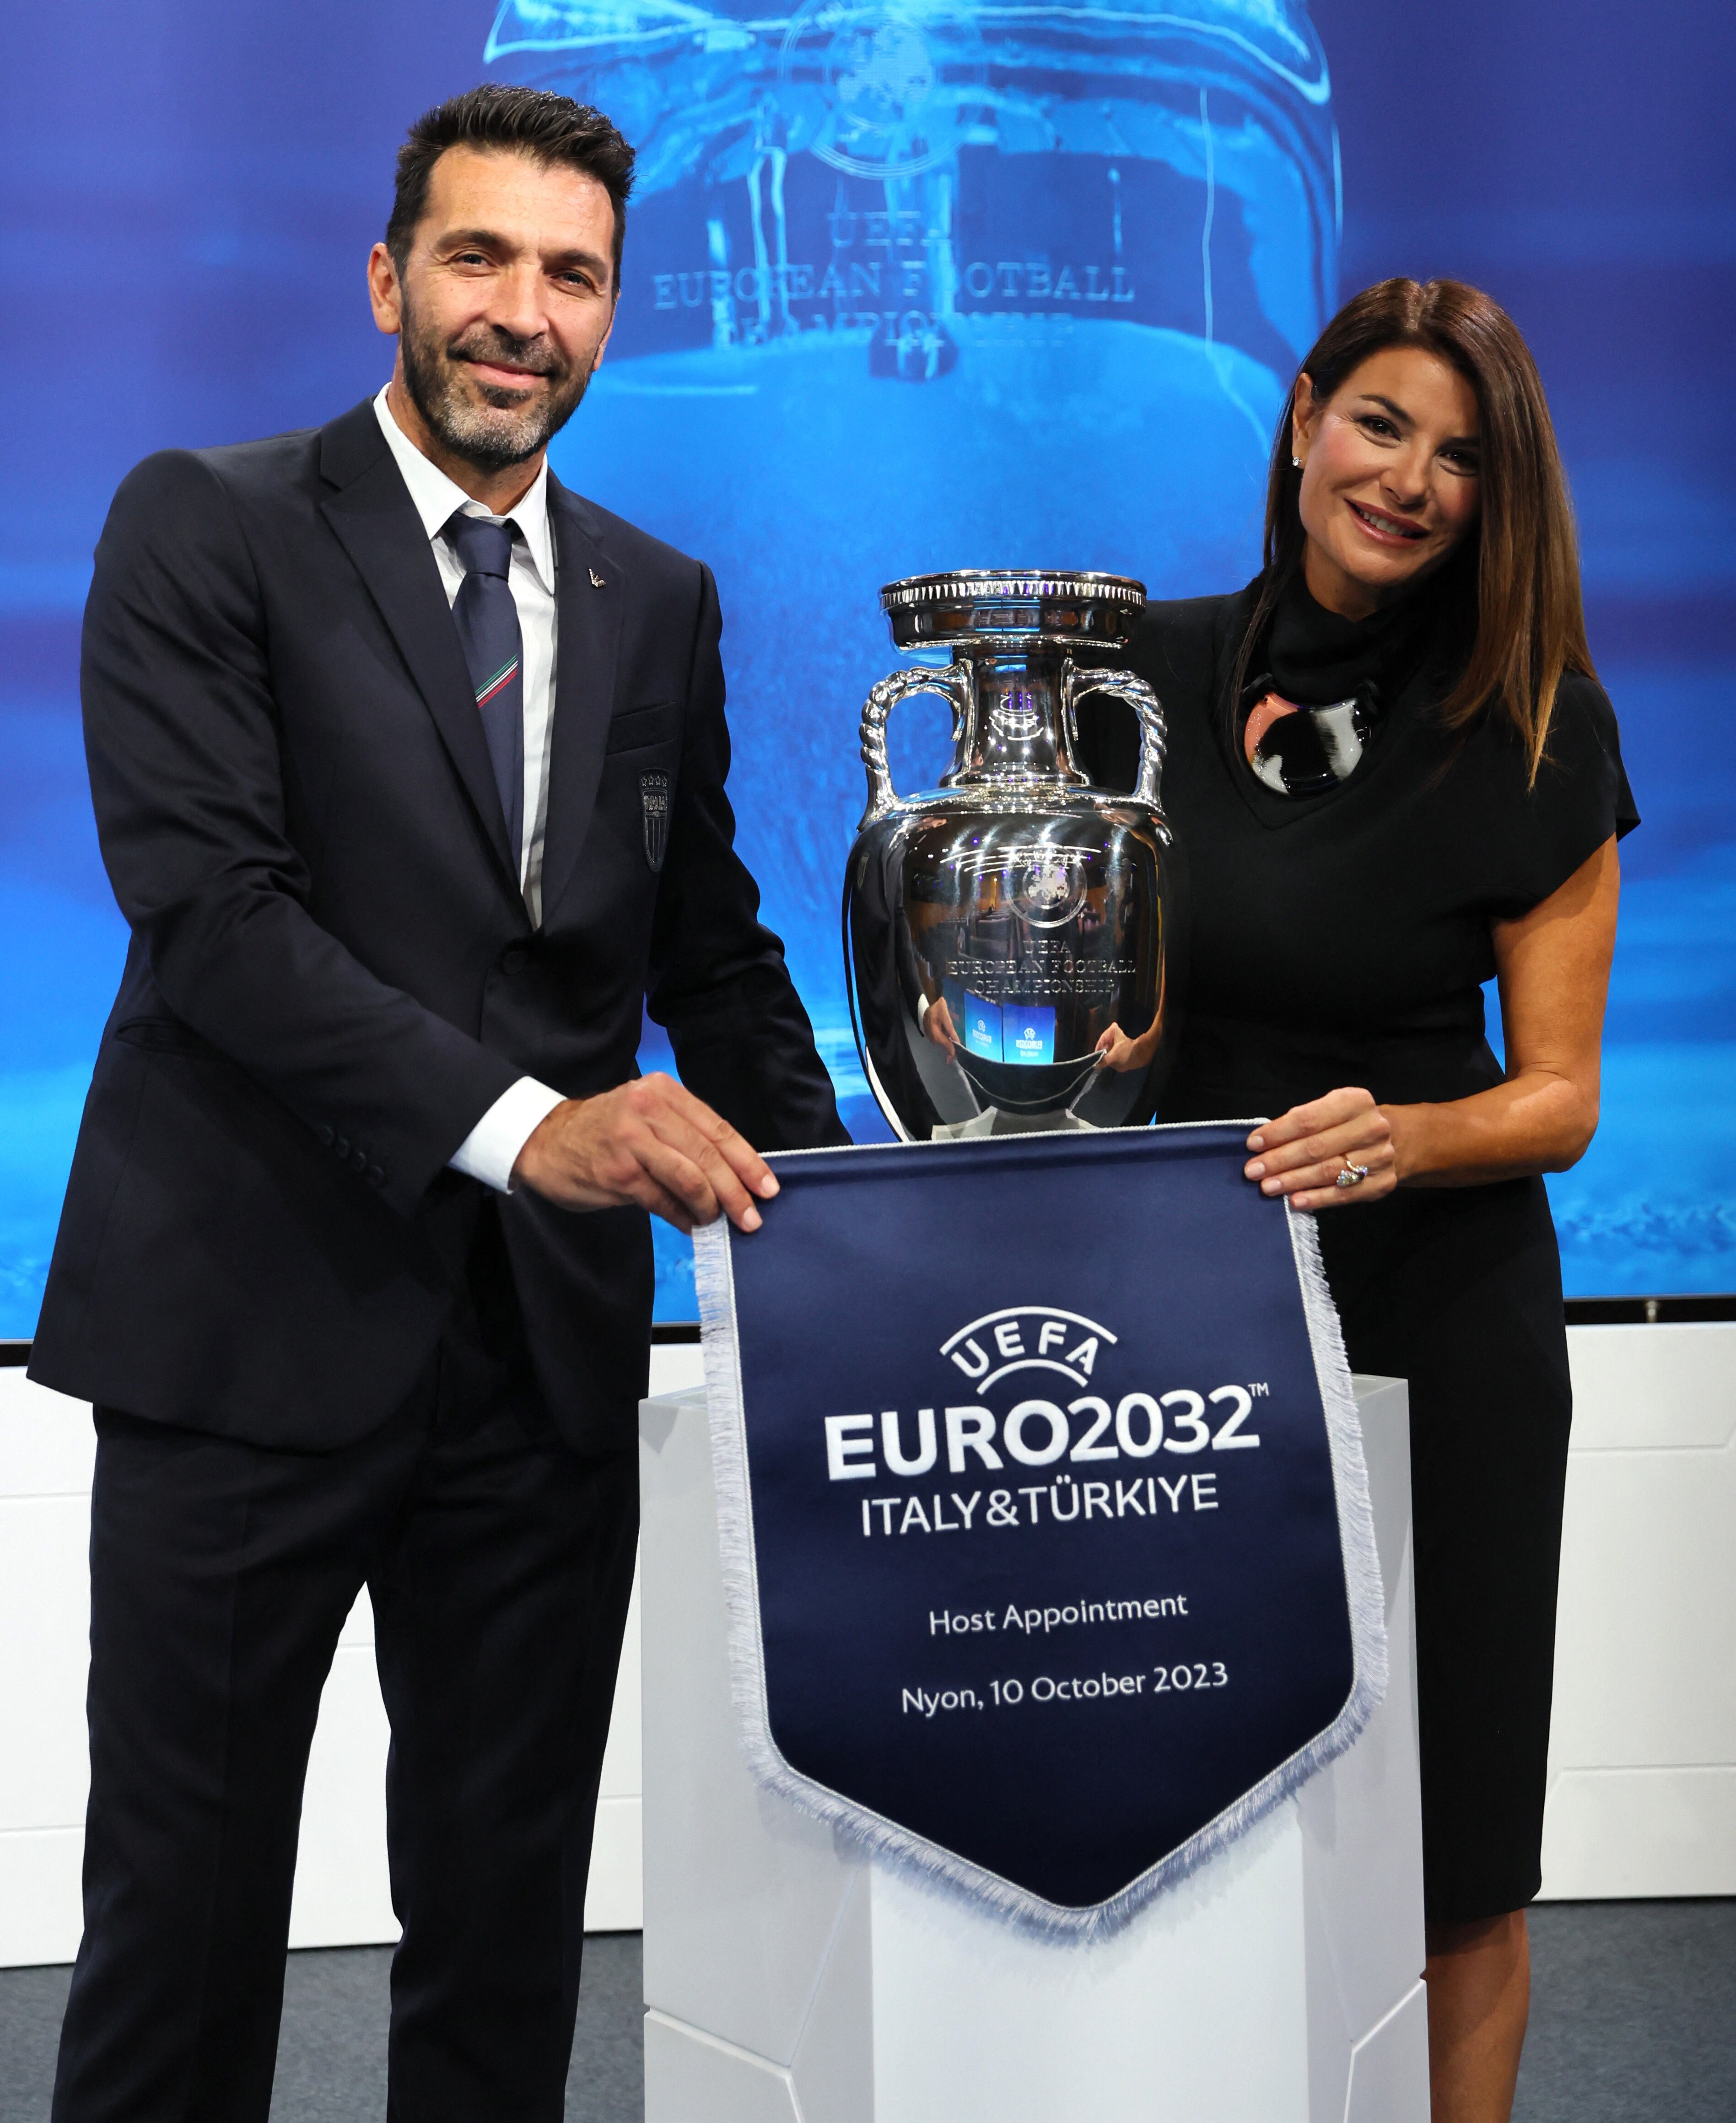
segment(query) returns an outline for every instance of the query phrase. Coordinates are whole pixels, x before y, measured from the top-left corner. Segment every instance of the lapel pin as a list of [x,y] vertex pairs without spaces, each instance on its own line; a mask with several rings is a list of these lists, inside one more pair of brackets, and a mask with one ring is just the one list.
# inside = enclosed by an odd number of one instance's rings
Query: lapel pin
[[605,586],[605,579],[593,568],[589,569],[589,578],[593,586],[600,588]]

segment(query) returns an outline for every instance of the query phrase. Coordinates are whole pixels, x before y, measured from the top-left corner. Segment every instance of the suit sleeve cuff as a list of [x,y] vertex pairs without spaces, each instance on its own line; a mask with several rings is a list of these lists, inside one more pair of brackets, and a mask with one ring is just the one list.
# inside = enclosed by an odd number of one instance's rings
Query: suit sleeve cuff
[[450,1167],[504,1193],[512,1191],[512,1169],[527,1140],[551,1111],[563,1102],[562,1094],[527,1076],[518,1080],[486,1111],[449,1160]]

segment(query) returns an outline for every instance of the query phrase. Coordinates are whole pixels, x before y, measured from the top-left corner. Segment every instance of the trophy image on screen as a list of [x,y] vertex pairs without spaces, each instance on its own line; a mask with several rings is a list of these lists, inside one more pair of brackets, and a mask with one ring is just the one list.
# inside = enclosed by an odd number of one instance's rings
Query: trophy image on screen
[[[1122,648],[1146,598],[1142,583],[1109,574],[986,569],[910,577],[880,592],[896,646],[909,652],[951,650],[950,666],[903,669],[875,684],[863,709],[860,737],[869,798],[847,867],[843,907],[846,975],[865,1072],[887,1120],[904,1141],[1138,1123],[1151,1118],[1171,1041],[1165,1036],[1175,1012],[1165,979],[1177,884],[1172,837],[1159,807],[1166,724],[1156,696],[1133,674],[1077,660]],[[900,798],[887,764],[886,722],[894,704],[924,690],[941,693],[953,708],[955,762],[936,790]],[[1138,718],[1138,783],[1130,795],[1096,789],[1074,765],[1078,701],[1095,691],[1126,701]]]

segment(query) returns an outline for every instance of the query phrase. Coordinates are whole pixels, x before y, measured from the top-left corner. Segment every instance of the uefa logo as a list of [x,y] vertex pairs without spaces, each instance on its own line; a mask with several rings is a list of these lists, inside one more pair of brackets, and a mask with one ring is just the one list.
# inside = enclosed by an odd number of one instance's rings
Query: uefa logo
[[[823,1431],[828,1482],[1011,1481],[1016,1488],[992,1490],[986,1524],[999,1526],[1096,1516],[1150,1516],[1219,1507],[1213,1455],[1259,1449],[1262,1437],[1248,1425],[1256,1402],[1270,1400],[1266,1380],[1199,1385],[1168,1380],[1126,1381],[1114,1378],[1120,1338],[1105,1324],[1077,1312],[1040,1304],[999,1308],[974,1319],[950,1335],[939,1348],[972,1398],[946,1404],[825,1416]],[[875,1500],[882,1532],[946,1530],[946,1498],[936,1492],[931,1509],[904,1493]],[[1016,1487],[1020,1469],[1052,1469],[1036,1487]],[[877,1530],[867,1498],[861,1516],[865,1537]],[[976,1499],[953,1497],[968,1526]],[[1077,1465],[1100,1479],[1073,1474]]]
[[791,20],[780,53],[779,73],[786,110],[823,102],[823,114],[805,144],[817,158],[848,176],[874,180],[912,178],[951,161],[980,117],[987,91],[978,35],[969,12],[840,4],[840,0],[810,0]]

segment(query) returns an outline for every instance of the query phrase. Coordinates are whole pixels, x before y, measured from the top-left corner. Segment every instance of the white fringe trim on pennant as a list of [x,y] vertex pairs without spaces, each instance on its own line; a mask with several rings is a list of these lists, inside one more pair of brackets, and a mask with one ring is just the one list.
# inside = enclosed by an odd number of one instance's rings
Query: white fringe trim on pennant
[[1339,1719],[1305,1753],[1323,1749],[1297,1781],[1303,1780],[1354,1744],[1386,1695],[1389,1680],[1385,1590],[1376,1539],[1360,1420],[1340,1320],[1323,1265],[1316,1214],[1286,1209],[1331,1452],[1354,1661],[1352,1692]]
[[759,1783],[808,1816],[842,1832],[870,1855],[915,1881],[990,1910],[1019,1929],[1061,1943],[1088,1943],[1119,1932],[1144,1907],[1228,1848],[1355,1742],[1385,1695],[1388,1678],[1385,1600],[1357,1408],[1338,1318],[1321,1262],[1314,1216],[1285,1209],[1330,1443],[1354,1656],[1351,1691],[1335,1722],[1169,1854],[1107,1901],[1080,1909],[1053,1903],[969,1861],[795,1770],[781,1755],[771,1733],[763,1656],[729,1224],[722,1216],[693,1235],[724,1586],[728,1613],[731,1684],[744,1755]]

